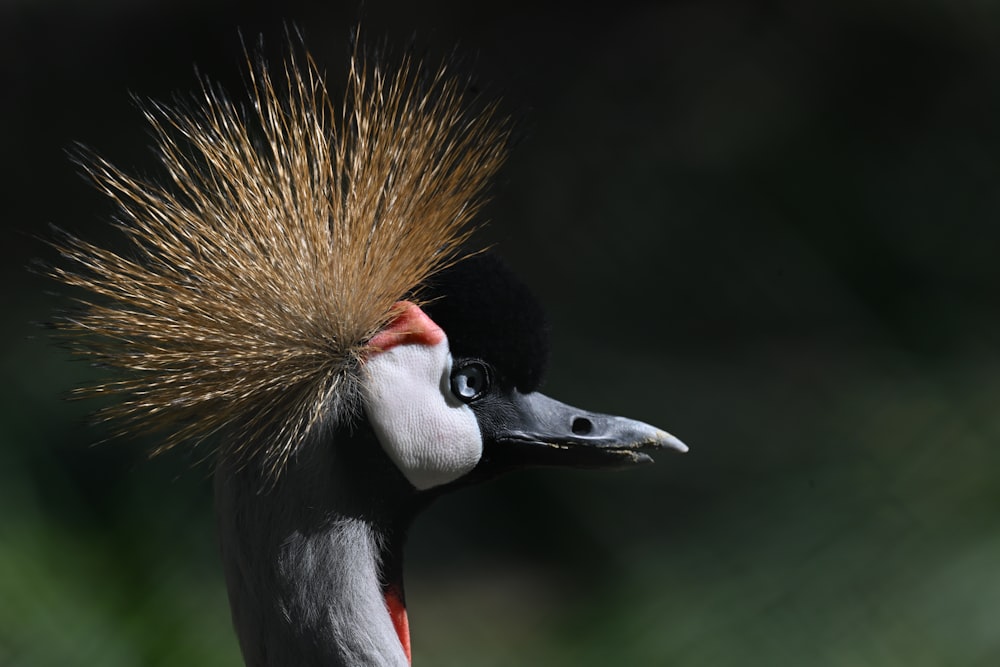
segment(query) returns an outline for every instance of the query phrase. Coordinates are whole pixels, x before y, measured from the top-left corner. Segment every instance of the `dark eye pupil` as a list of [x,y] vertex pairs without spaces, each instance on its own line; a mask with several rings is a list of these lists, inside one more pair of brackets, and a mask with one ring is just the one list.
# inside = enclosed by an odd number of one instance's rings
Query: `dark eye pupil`
[[485,371],[479,364],[470,364],[457,369],[452,376],[452,392],[459,398],[471,400],[479,396],[485,389],[487,376]]

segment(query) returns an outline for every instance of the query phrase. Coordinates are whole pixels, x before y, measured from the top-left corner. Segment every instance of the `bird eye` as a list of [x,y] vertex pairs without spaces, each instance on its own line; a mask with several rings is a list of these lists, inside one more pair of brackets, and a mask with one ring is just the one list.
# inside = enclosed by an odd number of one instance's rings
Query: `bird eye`
[[489,374],[484,364],[476,362],[470,362],[456,368],[451,374],[451,389],[454,395],[462,401],[467,403],[479,397],[487,391],[489,384]]

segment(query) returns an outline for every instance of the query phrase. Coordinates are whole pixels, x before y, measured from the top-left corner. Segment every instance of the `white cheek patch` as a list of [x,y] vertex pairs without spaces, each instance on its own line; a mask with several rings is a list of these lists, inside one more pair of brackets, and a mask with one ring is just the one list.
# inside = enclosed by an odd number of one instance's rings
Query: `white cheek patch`
[[370,357],[364,365],[366,375],[363,389],[367,415],[381,444],[389,456],[413,485],[422,490],[451,482],[472,470],[481,458],[483,445],[478,423],[472,409],[455,399],[450,390],[451,357],[446,338],[432,345],[416,343],[398,345]]

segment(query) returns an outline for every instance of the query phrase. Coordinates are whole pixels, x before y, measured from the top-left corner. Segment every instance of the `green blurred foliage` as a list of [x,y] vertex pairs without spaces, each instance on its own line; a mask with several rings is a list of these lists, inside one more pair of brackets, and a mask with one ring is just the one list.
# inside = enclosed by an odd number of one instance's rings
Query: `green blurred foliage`
[[93,406],[62,400],[67,391],[99,373],[71,359],[36,327],[69,297],[23,268],[33,258],[58,261],[42,242],[50,223],[111,244],[118,240],[107,224],[112,208],[77,177],[64,151],[80,140],[128,169],[155,174],[142,121],[128,94],[165,99],[196,87],[191,65],[238,92],[242,57],[237,28],[280,47],[283,19],[297,21],[338,86],[353,22],[361,15],[370,34],[395,45],[415,42],[435,57],[456,48],[475,57],[470,69],[519,124],[519,137],[488,212],[493,225],[484,231],[536,289],[552,314],[554,359],[545,391],[571,403],[651,421],[683,437],[693,451],[629,473],[524,472],[438,502],[413,527],[406,578],[415,656],[418,665],[992,665],[1000,662],[999,488],[1000,374],[996,297],[1000,274],[1000,8],[986,2],[619,2],[598,8],[366,2],[363,10],[320,3],[206,3],[6,3],[0,9],[5,214],[0,460],[0,666],[239,664],[215,547],[205,451],[144,460],[148,442],[103,442],[107,431],[85,421]]

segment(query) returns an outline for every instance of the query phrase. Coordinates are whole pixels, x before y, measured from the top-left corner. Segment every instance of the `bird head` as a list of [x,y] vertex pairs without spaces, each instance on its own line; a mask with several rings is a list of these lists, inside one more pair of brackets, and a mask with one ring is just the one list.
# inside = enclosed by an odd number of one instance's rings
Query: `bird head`
[[120,397],[101,413],[121,425],[121,432],[165,431],[160,451],[222,433],[218,456],[264,470],[262,484],[274,483],[319,432],[352,425],[362,408],[384,450],[416,489],[425,489],[481,477],[520,464],[617,465],[649,461],[643,448],[684,446],[663,432],[640,423],[574,409],[537,393],[546,361],[547,332],[541,308],[525,286],[493,254],[470,251],[470,223],[484,201],[484,188],[504,159],[507,127],[489,103],[472,112],[461,81],[405,59],[393,72],[353,58],[343,108],[336,109],[316,64],[291,57],[279,81],[263,63],[250,67],[251,112],[205,82],[201,103],[174,108],[153,102],[145,109],[167,180],[139,179],[92,155],[83,161],[86,175],[119,206],[118,225],[132,247],[121,254],[69,235],[54,243],[68,264],[52,268],[53,277],[84,292],[80,310],[56,323],[76,351],[118,374],[82,394]]
[[423,308],[410,301],[399,301],[394,318],[369,344],[372,350],[364,365],[363,385],[365,413],[387,455],[415,488],[422,490],[477,481],[510,469],[525,466],[618,467],[651,462],[648,450],[667,447],[686,452],[685,444],[662,430],[636,420],[590,412],[555,400],[538,391],[547,361],[547,328],[542,309],[526,286],[494,254],[484,253],[463,260],[430,280],[428,302]]

